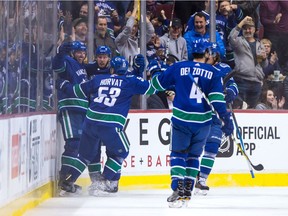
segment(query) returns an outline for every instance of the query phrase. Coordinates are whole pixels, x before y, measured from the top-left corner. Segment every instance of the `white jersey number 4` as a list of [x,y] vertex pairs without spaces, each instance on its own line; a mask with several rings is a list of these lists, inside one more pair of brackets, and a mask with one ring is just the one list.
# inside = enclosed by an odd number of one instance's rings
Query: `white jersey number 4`
[[[198,89],[195,83],[193,82],[191,89],[189,98],[194,99],[196,99],[197,103],[202,103],[202,99],[203,97],[201,93]],[[198,77],[195,77],[194,79],[197,84],[198,82]]]

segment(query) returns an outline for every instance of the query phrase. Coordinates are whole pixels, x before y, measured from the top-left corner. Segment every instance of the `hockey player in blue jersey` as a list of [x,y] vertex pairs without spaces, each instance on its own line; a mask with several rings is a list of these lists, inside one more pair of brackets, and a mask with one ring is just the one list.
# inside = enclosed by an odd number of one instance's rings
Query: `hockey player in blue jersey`
[[[209,189],[210,188],[206,185],[206,181],[210,173],[211,173],[218,150],[221,144],[222,136],[223,134],[221,128],[222,123],[214,114],[212,117],[212,124],[211,128],[210,133],[205,144],[204,153],[201,160],[200,166],[200,170],[197,181],[195,187],[195,194],[206,195]],[[211,54],[207,63],[213,65],[219,69],[219,75],[224,78],[231,72],[231,68],[226,64],[219,62],[221,61],[219,51],[217,46],[214,42],[211,45]],[[236,98],[238,94],[238,89],[236,84],[233,78],[229,78],[227,82],[224,83],[225,100],[227,104],[232,102]]]
[[[58,98],[58,116],[62,129],[63,136],[65,141],[64,148],[61,158],[61,168],[59,174],[59,180],[58,184],[61,189],[63,181],[68,177],[68,172],[70,168],[67,162],[72,158],[77,156],[79,148],[80,138],[82,134],[82,126],[88,106],[88,100],[75,97],[72,91],[65,86],[65,81],[58,86],[56,83]],[[77,41],[70,43],[65,43],[60,46],[58,52],[54,58],[52,64],[54,72],[58,74],[58,79],[62,79],[74,85],[79,84],[88,80],[85,66],[83,62],[86,57],[86,51],[87,49],[84,43]],[[76,185],[76,186],[80,191],[81,187]],[[64,193],[59,194],[64,196]],[[70,56],[71,52],[73,56]]]
[[95,62],[87,64],[86,67],[87,72],[90,80],[91,79],[96,75],[103,74],[109,74],[110,72],[110,64],[111,54],[111,50],[108,46],[102,45],[104,46],[98,46],[95,53]]
[[87,99],[87,96],[93,97],[89,99],[90,103],[83,126],[83,132],[80,143],[79,155],[70,162],[69,178],[65,178],[63,189],[71,193],[77,193],[77,187],[74,183],[94,157],[99,151],[100,139],[106,147],[107,160],[100,179],[92,183],[89,189],[89,194],[97,196],[103,193],[118,192],[118,182],[121,176],[121,167],[124,160],[128,155],[130,143],[123,129],[127,117],[132,96],[135,94],[151,94],[155,93],[155,89],[153,89],[149,81],[143,80],[143,78],[132,75],[126,75],[128,67],[128,62],[122,57],[116,57],[111,60],[111,75],[100,75],[96,76],[91,80],[82,84],[73,86],[66,81],[64,85],[72,91],[80,98]]
[[206,63],[209,53],[207,50],[208,46],[205,42],[194,43],[193,51],[193,61],[189,61],[179,62],[174,64],[168,68],[164,72],[157,75],[152,78],[152,85],[158,90],[164,90],[171,85],[175,85],[176,95],[173,102],[172,119],[171,146],[170,144],[171,187],[173,191],[172,195],[166,199],[170,207],[182,207],[185,202],[190,200],[192,191],[194,186],[199,169],[199,158],[202,153],[207,137],[208,137],[212,121],[212,110],[202,93],[204,93],[212,105],[218,113],[221,119],[224,123],[222,130],[227,136],[232,134],[234,128],[230,113],[226,109],[222,85],[222,78],[219,74],[219,69]]

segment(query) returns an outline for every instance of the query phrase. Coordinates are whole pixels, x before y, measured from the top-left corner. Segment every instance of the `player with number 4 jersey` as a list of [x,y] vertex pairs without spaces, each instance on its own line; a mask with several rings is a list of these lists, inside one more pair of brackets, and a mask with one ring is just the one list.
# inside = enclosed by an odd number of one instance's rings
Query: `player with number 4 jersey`
[[164,72],[157,75],[152,78],[152,85],[158,90],[164,90],[174,84],[176,94],[173,103],[172,127],[170,152],[171,180],[171,186],[173,193],[167,200],[169,207],[182,207],[185,202],[190,200],[191,195],[199,169],[199,158],[202,153],[210,128],[212,121],[212,111],[211,107],[206,101],[202,93],[204,93],[217,112],[224,123],[222,129],[228,136],[232,133],[234,128],[230,113],[227,112],[223,92],[222,79],[217,68],[206,63],[209,56],[208,44],[203,42],[195,44],[193,56],[194,61],[189,61],[179,62],[174,64],[168,68]]

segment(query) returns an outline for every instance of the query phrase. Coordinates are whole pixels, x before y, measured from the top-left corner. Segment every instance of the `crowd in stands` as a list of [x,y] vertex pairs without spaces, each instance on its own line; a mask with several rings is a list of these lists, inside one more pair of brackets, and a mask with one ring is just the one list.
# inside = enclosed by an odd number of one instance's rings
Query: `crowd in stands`
[[[261,94],[269,89],[279,103],[288,97],[288,24],[288,1],[240,1],[216,0],[216,42],[220,50],[221,61],[228,64],[233,70],[235,80],[239,89],[239,101],[244,102],[251,109],[255,108],[257,104],[261,102]],[[210,40],[210,1],[182,1],[146,0],[146,7],[147,12],[146,21],[146,29],[140,29],[139,23],[140,15],[139,1],[135,0],[128,1],[94,0],[93,54],[98,47],[104,45],[109,47],[111,51],[111,58],[121,55],[125,57],[129,63],[129,69],[132,70],[133,57],[140,53],[140,32],[145,30],[147,42],[147,66],[155,60],[164,68],[178,61],[192,60],[193,44],[202,39]],[[57,45],[72,41],[81,41],[88,45],[88,25],[89,5],[87,1],[58,1],[58,22],[59,35]],[[10,83],[17,81],[17,64],[21,63],[17,57],[13,59],[13,47],[7,51],[4,45],[0,43],[0,99],[3,100],[5,86],[4,81],[7,71],[11,71],[8,79]],[[15,97],[16,88],[8,88],[8,101]],[[5,63],[6,51],[9,55],[9,69]],[[286,102],[279,109],[288,109],[288,103]],[[23,42],[21,46],[30,46],[33,54],[33,44],[28,45]],[[21,78],[23,89],[26,83]],[[165,107],[168,108],[166,99],[164,96]],[[21,64],[27,64],[24,57]],[[32,60],[31,65],[36,64]]]
[[[51,3],[43,3],[42,5],[46,12],[41,15],[39,6],[36,1],[1,1],[0,4],[0,77],[0,114],[10,114],[37,111],[51,111],[53,108],[53,74],[51,62],[53,45],[51,40],[52,34],[51,32],[53,23],[53,19],[45,19],[45,16],[51,16],[53,9]],[[46,25],[41,26],[39,16],[42,15]],[[41,99],[39,96],[37,102],[37,92],[41,92]]]

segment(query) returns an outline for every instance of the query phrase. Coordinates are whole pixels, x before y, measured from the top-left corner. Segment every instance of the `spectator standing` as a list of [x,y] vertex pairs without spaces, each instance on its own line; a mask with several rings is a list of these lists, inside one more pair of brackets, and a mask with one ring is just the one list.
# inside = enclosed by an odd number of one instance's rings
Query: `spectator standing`
[[161,45],[165,48],[166,54],[165,52],[166,55],[171,54],[177,57],[178,61],[183,61],[188,60],[187,47],[186,41],[182,36],[182,28],[183,30],[182,24],[180,19],[176,18],[172,19],[172,24],[169,28],[169,32],[164,34],[160,39]]
[[285,71],[285,75],[288,71],[288,45],[287,41],[288,35],[288,1],[261,1],[259,10],[260,18],[262,24],[264,29],[264,33],[263,38],[269,39],[272,43],[272,51],[276,51],[278,55],[280,67]]
[[161,10],[160,15],[156,16],[150,20],[152,21],[151,22],[155,30],[156,35],[160,37],[164,35],[164,34],[168,32],[169,21],[165,15],[165,11],[163,10]]
[[[193,58],[192,54],[194,45],[200,41],[202,40],[209,41],[210,41],[210,35],[208,27],[206,25],[206,17],[204,13],[200,12],[199,12],[195,14],[194,19],[194,28],[191,30],[186,32],[184,35],[187,44],[188,58],[190,60],[194,59]],[[218,48],[219,46],[220,55],[221,59],[224,59],[225,57],[226,52],[224,44],[218,32],[216,32],[216,41]]]
[[99,0],[95,1],[95,8],[94,6],[96,17],[102,16],[100,17],[105,17],[107,21],[107,27],[109,31],[110,31],[112,35],[118,35],[118,33],[121,29],[121,22],[120,17],[116,8],[113,2],[113,1],[102,0]]
[[[139,54],[139,41],[138,34],[139,24],[137,18],[136,20],[138,7],[139,1],[135,0],[133,10],[131,14],[126,23],[126,25],[123,29],[121,33],[116,37],[115,42],[121,56],[124,56],[127,60],[129,64],[129,70],[132,70],[133,59],[135,55]],[[146,28],[146,43],[148,43],[152,37],[154,33],[154,28],[152,24],[148,18],[146,16],[146,23],[147,21]],[[145,31],[144,28],[143,31]]]
[[83,2],[80,7],[79,14],[79,18],[87,18],[88,20],[88,3],[87,2]]
[[[255,25],[251,17],[247,16],[234,28],[233,28],[228,38],[231,46],[234,51],[235,63],[235,70],[238,72],[234,74],[234,78],[238,86],[239,94],[244,101],[248,104],[249,108],[255,108],[261,93],[261,89],[263,84],[264,75],[263,68],[267,67],[268,63],[267,57],[264,48],[261,44],[259,40],[254,37],[255,29]],[[241,29],[243,33],[243,36],[239,36]]]
[[82,42],[86,44],[88,43],[88,22],[87,18],[78,18],[74,20],[73,20],[72,24],[73,26],[71,38],[71,41],[78,41]]
[[235,64],[233,51],[230,45],[228,40],[228,36],[231,31],[244,17],[243,18],[243,13],[241,9],[238,5],[234,4],[231,4],[229,0],[224,0],[219,2],[219,8],[217,12],[216,13],[218,14],[219,20],[223,20],[219,23],[222,23],[223,29],[223,37],[222,37],[226,50],[226,59],[222,59],[222,62],[226,63],[232,68],[234,68]]
[[243,17],[249,16],[250,17],[251,17],[254,22],[255,26],[255,31],[254,36],[255,38],[259,38],[259,5],[261,1],[252,0],[246,1],[236,0],[232,0],[231,3],[233,4],[237,4],[241,9],[243,13]]
[[111,56],[112,58],[118,55],[117,49],[115,43],[115,39],[113,33],[114,32],[109,31],[107,27],[107,18],[102,16],[98,16],[97,18],[96,29],[94,36],[94,49],[97,49],[98,46],[108,46],[111,50]]

